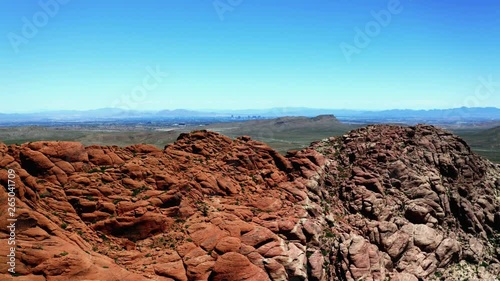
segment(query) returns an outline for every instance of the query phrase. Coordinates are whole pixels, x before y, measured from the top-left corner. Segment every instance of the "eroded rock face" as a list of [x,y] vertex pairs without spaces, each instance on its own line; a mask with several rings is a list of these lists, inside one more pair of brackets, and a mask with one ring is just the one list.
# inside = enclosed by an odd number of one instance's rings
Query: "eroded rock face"
[[[346,136],[320,141],[301,151],[292,151],[285,157],[264,144],[244,137],[233,140],[212,132],[200,131],[181,135],[176,143],[161,150],[149,145],[137,145],[124,148],[95,146],[85,147],[78,143],[64,142],[37,142],[15,146],[0,145],[0,167],[16,170],[18,228],[17,233],[17,277],[10,277],[5,255],[0,256],[1,280],[346,280],[424,280],[439,276],[454,278],[454,267],[462,261],[463,276],[483,278],[500,274],[498,235],[500,215],[498,200],[500,168],[473,154],[465,143],[454,136],[430,126],[405,127],[389,126],[372,126],[352,132]],[[0,238],[4,241],[9,235],[6,229],[7,214],[0,211]],[[0,182],[6,186],[8,171],[0,168]],[[7,201],[7,194],[2,188],[0,202]],[[1,243],[0,252],[7,253],[7,243]]]
[[[366,280],[384,280],[384,276],[391,276],[392,280],[425,280],[448,275],[444,269],[461,260],[471,263],[476,271],[480,264],[494,275],[499,275],[498,214],[500,210],[498,199],[499,189],[500,167],[473,154],[465,142],[451,134],[433,127],[420,125],[415,127],[381,126],[371,126],[354,131],[340,138],[333,138],[315,144],[314,148],[331,160],[324,181],[329,194],[326,201],[331,203],[337,197],[343,206],[333,211],[344,218],[331,230],[338,232],[341,238],[333,252],[342,259],[334,261],[345,277],[336,277],[342,280],[355,280],[369,276]],[[473,271],[465,273],[471,280],[479,278]]]

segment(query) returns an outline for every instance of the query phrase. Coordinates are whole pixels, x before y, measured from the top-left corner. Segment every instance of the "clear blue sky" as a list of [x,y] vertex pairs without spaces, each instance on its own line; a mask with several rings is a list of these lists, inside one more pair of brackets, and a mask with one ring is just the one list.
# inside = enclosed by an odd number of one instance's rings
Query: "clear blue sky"
[[[388,8],[394,0],[322,0],[298,1],[242,0],[215,0],[190,1],[182,0],[120,1],[116,0],[58,0],[25,1],[2,0],[0,7],[0,112],[20,112],[59,109],[89,109],[115,106],[141,110],[186,108],[191,109],[234,109],[297,106],[322,108],[377,109],[400,108],[446,108],[464,106],[500,106],[500,1],[424,0],[400,0],[398,8]],[[355,41],[358,29],[364,31],[367,26],[372,28],[369,45]],[[391,19],[373,25],[374,17],[371,11],[391,13]],[[157,84],[147,69],[168,73],[168,77],[159,76]],[[347,59],[341,46],[351,46],[358,49]],[[482,88],[479,77],[494,83]],[[52,3],[47,11],[39,4]],[[35,33],[28,27],[32,24],[36,29]],[[146,81],[147,91],[143,85],[144,77]],[[229,2],[237,5],[228,8]]]

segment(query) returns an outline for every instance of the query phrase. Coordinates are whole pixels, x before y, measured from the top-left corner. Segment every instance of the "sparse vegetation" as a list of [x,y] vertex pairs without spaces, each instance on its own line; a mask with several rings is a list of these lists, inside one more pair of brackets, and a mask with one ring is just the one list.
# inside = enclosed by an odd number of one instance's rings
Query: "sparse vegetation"
[[52,193],[50,191],[46,191],[46,192],[40,194],[40,198],[42,198],[51,197]]
[[98,168],[93,168],[89,170],[88,169],[88,173],[95,173],[100,172],[102,171]]
[[141,188],[135,189],[132,191],[132,196],[135,197],[144,191],[148,189],[146,186],[142,186]]
[[196,201],[196,206],[199,212],[200,211],[204,217],[208,216],[209,208],[208,204],[207,203],[202,201],[198,201],[197,203]]
[[325,233],[325,237],[328,238],[335,238],[336,236],[330,229],[326,229]]
[[329,253],[326,249],[322,249],[321,251],[323,256],[326,257],[330,256],[329,255]]
[[109,238],[105,235],[104,234],[100,234],[99,237],[100,238],[104,241],[109,241]]
[[494,162],[500,163],[500,127],[489,129],[479,129],[473,128],[461,129],[453,130],[453,132],[463,138],[470,146],[474,152],[485,157]]

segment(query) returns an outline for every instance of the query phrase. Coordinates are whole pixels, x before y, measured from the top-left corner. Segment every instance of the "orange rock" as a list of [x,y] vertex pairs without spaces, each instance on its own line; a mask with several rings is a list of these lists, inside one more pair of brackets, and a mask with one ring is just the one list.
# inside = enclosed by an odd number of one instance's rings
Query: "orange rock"
[[260,227],[256,227],[256,228],[249,232],[243,235],[242,234],[241,241],[245,244],[254,247],[258,246],[262,246],[265,243],[267,243],[278,240],[276,236],[273,232],[266,228]]
[[218,252],[224,253],[233,252],[239,252],[241,245],[241,241],[239,238],[233,237],[225,237],[220,240],[217,244],[215,248]]
[[230,280],[262,281],[271,280],[265,271],[252,264],[246,257],[238,253],[231,252],[220,256],[214,266],[214,270],[211,276],[211,280],[217,281]]

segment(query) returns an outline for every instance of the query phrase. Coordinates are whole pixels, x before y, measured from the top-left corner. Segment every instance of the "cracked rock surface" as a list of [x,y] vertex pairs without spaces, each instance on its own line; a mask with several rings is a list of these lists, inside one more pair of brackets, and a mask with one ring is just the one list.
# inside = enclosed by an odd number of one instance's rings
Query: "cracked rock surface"
[[[495,280],[500,274],[500,208],[499,203],[500,167],[474,154],[463,140],[443,130],[430,126],[407,127],[380,125],[361,128],[343,136],[322,140],[301,151],[291,151],[284,157],[266,145],[246,137],[231,139],[213,132],[199,131],[180,135],[177,142],[162,150],[150,145],[136,145],[123,148],[115,146],[85,146],[72,142],[34,142],[21,145],[0,145],[0,200],[6,206],[8,169],[15,169],[17,192],[17,252],[16,277],[9,275],[6,255],[0,256],[0,280],[65,280],[163,280],[167,281],[206,280],[437,280]],[[8,241],[7,214],[3,208],[0,212],[0,239]],[[8,243],[1,243],[0,253],[8,253]]]

